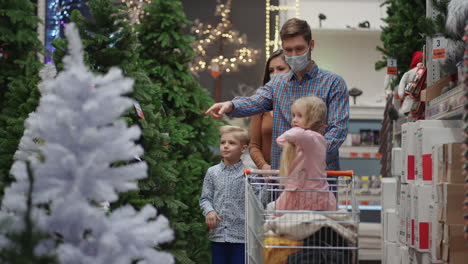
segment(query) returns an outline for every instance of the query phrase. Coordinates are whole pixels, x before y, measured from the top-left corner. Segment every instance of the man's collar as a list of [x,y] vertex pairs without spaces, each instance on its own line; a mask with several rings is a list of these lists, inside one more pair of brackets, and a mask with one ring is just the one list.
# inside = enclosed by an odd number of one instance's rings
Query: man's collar
[[[318,67],[314,60],[311,60],[312,63],[307,66],[308,68],[304,74],[302,78],[303,79],[311,79],[314,77],[318,70]],[[291,75],[289,79],[290,81],[293,77],[297,79],[296,75],[294,73],[293,75],[291,70],[291,74]]]

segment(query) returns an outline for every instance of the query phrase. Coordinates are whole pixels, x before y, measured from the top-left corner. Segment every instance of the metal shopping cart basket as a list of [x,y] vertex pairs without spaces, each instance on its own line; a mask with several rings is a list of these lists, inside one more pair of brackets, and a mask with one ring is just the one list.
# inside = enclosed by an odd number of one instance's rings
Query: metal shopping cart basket
[[[354,192],[353,171],[327,171],[327,179],[305,179],[313,181],[327,181],[329,186],[326,190],[296,189],[292,191],[285,189],[288,178],[275,176],[280,172],[276,170],[263,170],[245,169],[246,178],[246,207],[246,263],[253,264],[299,264],[326,263],[351,264],[358,263],[358,240],[359,210]],[[287,195],[288,191],[294,197],[306,202],[295,203],[295,199],[290,199],[285,203],[281,202],[283,197],[292,197]],[[328,207],[316,207],[325,204],[335,204],[332,210]],[[290,209],[287,204],[293,205]]]

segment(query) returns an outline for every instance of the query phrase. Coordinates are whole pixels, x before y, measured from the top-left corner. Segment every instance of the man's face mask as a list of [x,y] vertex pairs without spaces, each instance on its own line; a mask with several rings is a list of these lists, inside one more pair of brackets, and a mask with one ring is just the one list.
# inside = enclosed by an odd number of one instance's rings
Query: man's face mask
[[295,56],[285,56],[285,61],[290,65],[291,69],[293,72],[297,72],[301,71],[306,68],[309,62],[307,55],[308,55],[309,49],[309,47],[303,55]]

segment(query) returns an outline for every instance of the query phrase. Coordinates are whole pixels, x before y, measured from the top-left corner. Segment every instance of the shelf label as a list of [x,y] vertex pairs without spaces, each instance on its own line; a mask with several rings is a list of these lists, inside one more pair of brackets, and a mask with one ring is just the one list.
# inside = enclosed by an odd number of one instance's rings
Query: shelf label
[[395,58],[389,57],[387,59],[387,74],[390,75],[397,75],[397,60]]
[[433,59],[436,60],[445,59],[446,57],[446,51],[445,51],[447,44],[447,39],[443,37],[437,37],[433,39]]

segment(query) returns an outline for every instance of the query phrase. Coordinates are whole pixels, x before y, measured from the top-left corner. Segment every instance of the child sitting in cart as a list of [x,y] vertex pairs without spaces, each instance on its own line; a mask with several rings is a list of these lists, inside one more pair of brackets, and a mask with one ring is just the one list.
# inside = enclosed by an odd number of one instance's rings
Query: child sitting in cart
[[337,204],[335,195],[330,191],[326,176],[326,159],[327,145],[324,137],[321,132],[325,126],[327,111],[326,105],[320,98],[313,96],[298,98],[291,107],[292,121],[293,128],[290,129],[277,138],[277,144],[283,148],[281,157],[280,170],[280,177],[288,177],[280,180],[281,185],[285,188],[275,203],[276,210],[300,210],[333,211],[337,210]]

